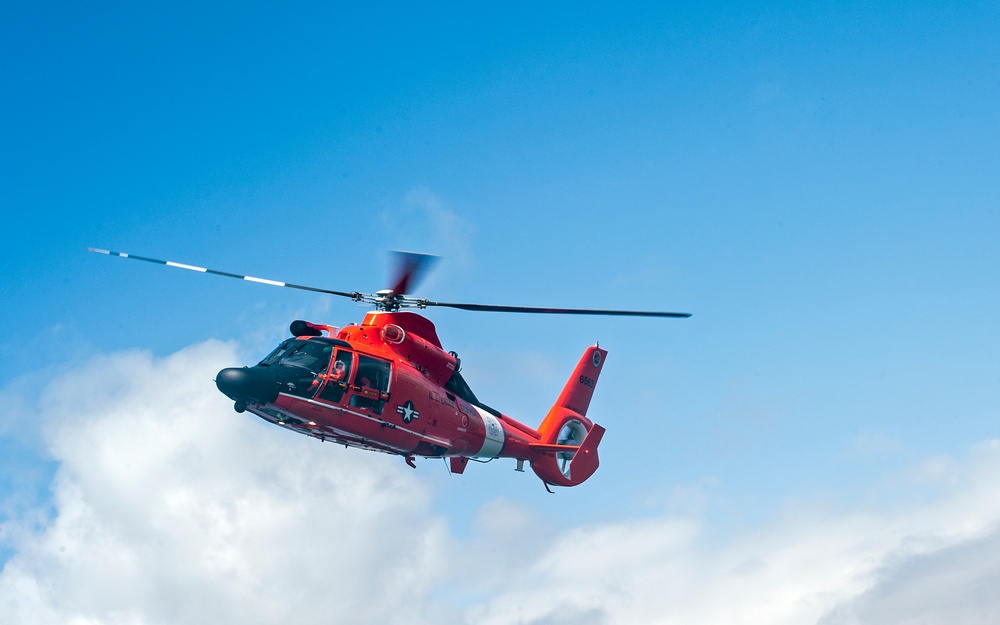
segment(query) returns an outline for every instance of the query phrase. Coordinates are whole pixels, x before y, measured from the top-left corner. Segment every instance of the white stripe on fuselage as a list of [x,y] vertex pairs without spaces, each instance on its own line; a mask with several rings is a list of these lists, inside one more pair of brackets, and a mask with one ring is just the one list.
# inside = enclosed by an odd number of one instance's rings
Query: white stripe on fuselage
[[497,417],[482,409],[477,406],[472,406],[483,421],[485,434],[483,445],[479,452],[473,455],[474,457],[489,458],[497,458],[503,448],[505,440],[505,433],[502,425]]

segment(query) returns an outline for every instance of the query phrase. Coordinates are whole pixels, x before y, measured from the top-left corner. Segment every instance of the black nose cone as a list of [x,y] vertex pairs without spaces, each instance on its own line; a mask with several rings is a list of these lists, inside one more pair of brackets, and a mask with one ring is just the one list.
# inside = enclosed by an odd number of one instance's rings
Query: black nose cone
[[235,401],[247,403],[253,401],[258,401],[267,403],[275,401],[278,395],[276,378],[273,372],[258,367],[250,368],[227,368],[222,370],[217,374],[216,383],[220,391]]

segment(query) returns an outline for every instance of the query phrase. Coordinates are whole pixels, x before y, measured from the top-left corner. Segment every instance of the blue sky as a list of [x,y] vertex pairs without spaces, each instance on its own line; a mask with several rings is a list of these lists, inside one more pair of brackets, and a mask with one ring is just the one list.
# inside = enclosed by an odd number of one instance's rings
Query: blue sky
[[[213,619],[241,623],[253,618],[326,622],[289,586],[249,610],[245,594],[284,567],[342,581],[395,579],[401,556],[414,573],[399,604],[353,589],[357,622],[387,622],[417,613],[464,622],[863,622],[919,614],[936,622],[977,622],[946,597],[988,613],[1000,605],[977,589],[1000,572],[990,546],[1000,539],[998,303],[1000,211],[1000,13],[991,3],[656,4],[514,3],[474,6],[172,4],[153,8],[113,2],[73,7],[41,2],[7,7],[0,32],[0,124],[4,234],[0,387],[0,605],[18,621],[204,622],[204,598],[171,572],[185,571],[219,597]],[[584,348],[597,339],[611,353],[590,411],[607,429],[599,472],[581,487],[548,495],[535,478],[499,461],[455,477],[429,460],[413,471],[397,459],[321,445],[234,414],[211,380],[220,367],[254,362],[284,336],[292,318],[343,325],[365,314],[358,304],[88,254],[88,245],[333,289],[371,291],[387,286],[387,249],[416,250],[442,256],[419,294],[449,301],[687,311],[690,320],[552,318],[432,311],[442,342],[462,355],[465,376],[481,399],[530,424],[540,421]],[[387,513],[409,530],[383,557],[303,545],[272,529],[286,522],[353,533],[361,546],[393,527]],[[440,573],[465,561],[494,566],[474,581]],[[224,541],[247,548],[226,554],[224,575],[205,556]],[[89,583],[121,584],[133,592],[90,600]],[[589,549],[587,577],[574,578],[575,546]],[[241,496],[261,504],[249,516]]]

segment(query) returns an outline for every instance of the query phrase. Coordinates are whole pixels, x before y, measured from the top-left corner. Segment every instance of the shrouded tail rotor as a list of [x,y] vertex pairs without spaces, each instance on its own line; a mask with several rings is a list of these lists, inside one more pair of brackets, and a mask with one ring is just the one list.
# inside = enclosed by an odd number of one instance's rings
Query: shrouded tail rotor
[[[587,435],[588,429],[584,423],[576,419],[571,419],[562,425],[558,434],[556,442],[558,445],[578,447],[582,444]],[[560,472],[568,479],[571,479],[570,465],[575,455],[576,451],[561,451],[556,453],[556,457]]]

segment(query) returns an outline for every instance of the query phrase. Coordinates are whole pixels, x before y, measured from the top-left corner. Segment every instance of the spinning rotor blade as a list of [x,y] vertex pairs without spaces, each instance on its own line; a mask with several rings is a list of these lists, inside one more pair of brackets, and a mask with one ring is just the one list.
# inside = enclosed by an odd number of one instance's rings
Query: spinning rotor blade
[[685,318],[690,317],[691,313],[644,311],[618,310],[586,309],[542,307],[533,307],[455,303],[436,302],[424,300],[420,300],[421,306],[439,306],[474,311],[545,314],[588,315],[617,316],[662,317]]
[[87,248],[90,252],[144,261],[194,271],[238,279],[275,286],[284,287],[313,292],[322,293],[357,299],[361,294],[355,292],[351,293],[318,288],[244,275],[195,266],[174,262],[133,255],[125,253],[93,248]]
[[404,295],[414,290],[429,269],[436,261],[438,257],[432,255],[409,252],[396,251],[392,253],[396,260],[393,284],[391,292],[398,295]]

